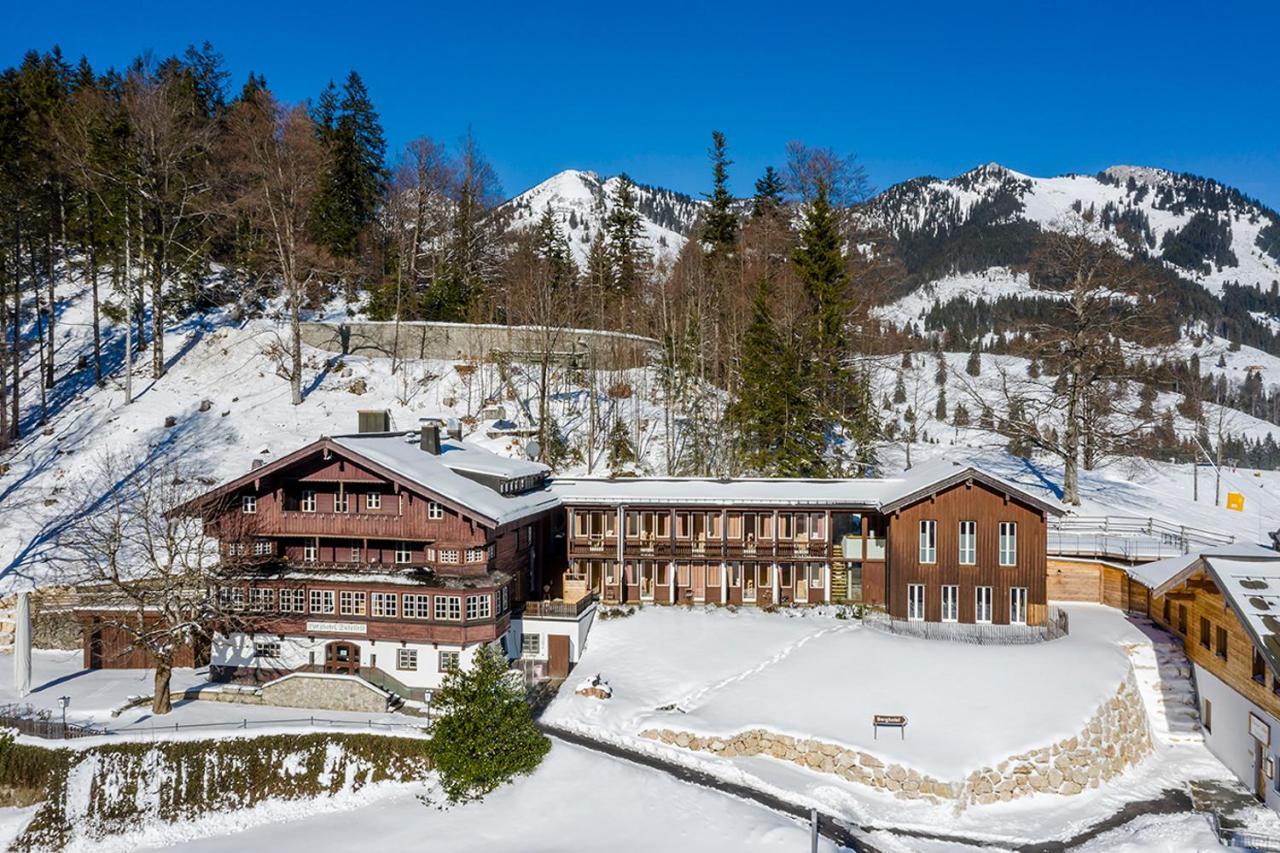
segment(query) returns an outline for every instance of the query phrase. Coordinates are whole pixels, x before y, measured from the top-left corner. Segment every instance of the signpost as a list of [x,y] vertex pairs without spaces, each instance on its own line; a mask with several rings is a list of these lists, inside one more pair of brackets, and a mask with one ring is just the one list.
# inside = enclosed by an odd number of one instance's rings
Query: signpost
[[907,718],[903,715],[885,715],[877,714],[873,716],[873,739],[878,739],[878,729],[881,727],[896,727],[900,730],[901,739],[905,739],[905,730],[907,723]]

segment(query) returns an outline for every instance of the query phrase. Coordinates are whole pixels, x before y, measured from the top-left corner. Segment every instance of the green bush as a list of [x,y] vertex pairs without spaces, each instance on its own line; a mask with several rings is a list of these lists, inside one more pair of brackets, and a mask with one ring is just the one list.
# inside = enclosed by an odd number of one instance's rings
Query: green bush
[[516,776],[533,772],[549,749],[550,743],[536,728],[527,702],[523,683],[515,680],[503,654],[491,646],[484,646],[476,654],[471,667],[465,670],[456,667],[447,674],[443,686],[433,694],[433,705],[442,715],[434,722],[430,742],[430,753],[446,797],[450,804],[478,800]]

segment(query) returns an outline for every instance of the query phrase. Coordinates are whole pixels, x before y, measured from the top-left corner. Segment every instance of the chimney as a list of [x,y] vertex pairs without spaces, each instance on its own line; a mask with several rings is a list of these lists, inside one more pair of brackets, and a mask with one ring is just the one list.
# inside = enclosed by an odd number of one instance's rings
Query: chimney
[[259,458],[255,458],[251,460],[251,470],[256,470],[262,467],[265,463],[263,459]]
[[420,431],[420,449],[433,455],[439,455],[441,451],[440,430],[439,424],[422,424]]

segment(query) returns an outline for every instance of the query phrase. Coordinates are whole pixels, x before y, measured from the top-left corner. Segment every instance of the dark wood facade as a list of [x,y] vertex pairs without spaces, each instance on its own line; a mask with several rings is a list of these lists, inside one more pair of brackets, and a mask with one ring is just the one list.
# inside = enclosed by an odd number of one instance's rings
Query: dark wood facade
[[[991,589],[992,624],[1010,623],[1010,590],[1026,589],[1027,624],[1043,624],[1047,615],[1047,530],[1044,512],[976,481],[953,486],[890,514],[888,545],[890,571],[889,614],[898,618],[908,618],[908,587],[916,584],[924,587],[924,621],[942,621],[943,586],[958,586],[958,622],[975,622],[978,587]],[[1012,565],[1000,565],[1000,527],[1002,523],[1014,523],[1016,552]],[[936,543],[933,563],[921,562],[921,522],[936,523]],[[961,563],[960,546],[961,522],[973,522],[975,544],[972,562]]]
[[[989,588],[991,623],[1009,623],[1011,590],[1025,590],[1025,622],[1039,625],[1046,619],[1046,509],[972,477],[882,511],[848,504],[825,506],[766,505],[614,504],[566,499],[568,560],[561,589],[594,592],[607,602],[770,604],[853,602],[885,607],[893,617],[941,621],[943,587],[958,587],[954,621],[975,622],[978,587]],[[930,563],[920,562],[920,521],[936,524],[935,559]],[[1012,525],[1015,555],[1011,565],[1001,565],[1001,524]],[[972,523],[972,560],[960,561],[960,522]],[[923,586],[924,613],[908,612],[908,590],[911,585]]]

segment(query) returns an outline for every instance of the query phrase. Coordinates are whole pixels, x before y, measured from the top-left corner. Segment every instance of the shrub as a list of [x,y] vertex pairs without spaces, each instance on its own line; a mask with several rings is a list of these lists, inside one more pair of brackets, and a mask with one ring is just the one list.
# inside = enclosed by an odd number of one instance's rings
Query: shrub
[[518,775],[530,773],[537,767],[550,747],[549,741],[536,728],[527,702],[523,683],[515,681],[503,654],[492,646],[482,646],[468,669],[454,668],[447,674],[443,686],[433,694],[433,706],[442,714],[434,723],[430,740],[430,752],[446,797],[451,804],[478,800]]

